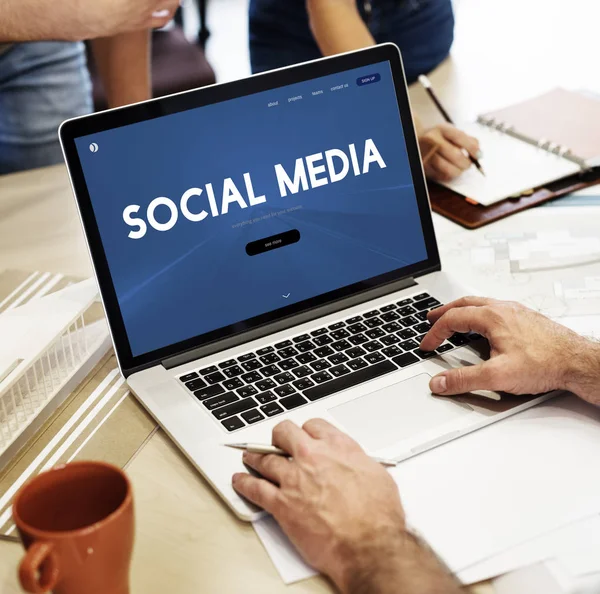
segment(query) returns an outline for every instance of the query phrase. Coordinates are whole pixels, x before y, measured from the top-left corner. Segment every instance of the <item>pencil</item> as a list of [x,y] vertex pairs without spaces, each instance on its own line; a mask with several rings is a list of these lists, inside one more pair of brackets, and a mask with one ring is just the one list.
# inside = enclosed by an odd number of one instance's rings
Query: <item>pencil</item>
[[[273,454],[277,455],[288,456],[286,452],[274,446],[270,445],[247,443],[229,443],[224,446],[232,448],[247,451],[251,453],[264,454]],[[393,467],[397,466],[397,461],[374,457],[370,457],[375,461],[386,467]]]
[[[449,123],[453,125],[455,124],[449,114],[440,101],[435,93],[429,80],[425,75],[421,75],[417,78],[445,120]],[[474,164],[481,174],[485,176],[485,174],[478,160],[472,155],[468,151],[464,150],[470,161]]]

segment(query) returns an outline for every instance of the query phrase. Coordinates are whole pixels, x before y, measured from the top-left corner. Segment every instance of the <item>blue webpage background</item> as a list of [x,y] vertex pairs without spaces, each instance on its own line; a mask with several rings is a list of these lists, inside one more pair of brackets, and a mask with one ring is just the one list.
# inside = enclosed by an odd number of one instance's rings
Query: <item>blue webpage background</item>
[[[143,354],[427,259],[426,250],[390,66],[387,61],[365,68],[355,69],[102,132],[75,140],[133,356]],[[145,237],[135,240],[127,237],[132,228],[123,222],[123,210],[132,203],[142,206],[136,216],[146,220],[146,207],[155,197],[168,197],[178,205],[185,190],[212,182],[219,206],[224,178],[231,177],[247,202],[243,174],[250,171],[255,196],[266,195],[266,202],[243,209],[233,202],[227,214],[212,218],[205,195],[190,198],[190,211],[208,210],[209,216],[201,222],[190,222],[180,214],[175,227],[162,233],[149,226]],[[337,147],[348,154],[348,145],[355,143],[361,166],[365,140],[372,138],[387,167],[371,163],[369,173],[355,176],[351,167],[344,180],[281,197],[274,168],[280,162],[292,180],[296,159]],[[246,243],[296,228],[302,236],[297,243],[251,257],[245,253]],[[359,87],[357,77],[379,73],[380,81]],[[156,209],[156,219],[164,223],[170,215],[166,205]],[[89,151],[92,141],[100,146],[96,154]],[[301,95],[303,99],[288,103],[288,98]],[[331,88],[348,84],[335,92]],[[280,105],[267,107],[276,100]]]

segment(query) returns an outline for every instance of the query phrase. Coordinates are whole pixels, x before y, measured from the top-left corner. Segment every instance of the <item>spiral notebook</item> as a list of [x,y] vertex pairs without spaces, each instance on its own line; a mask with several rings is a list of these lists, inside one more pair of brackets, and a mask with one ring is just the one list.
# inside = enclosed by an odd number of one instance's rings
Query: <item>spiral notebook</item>
[[485,177],[472,167],[452,181],[441,183],[447,188],[482,206],[489,206],[507,199],[529,194],[554,182],[586,170],[592,160],[600,155],[600,100],[590,95],[557,88],[542,95],[500,110],[479,116],[475,122],[461,126],[468,133],[478,138],[483,154],[481,161]]

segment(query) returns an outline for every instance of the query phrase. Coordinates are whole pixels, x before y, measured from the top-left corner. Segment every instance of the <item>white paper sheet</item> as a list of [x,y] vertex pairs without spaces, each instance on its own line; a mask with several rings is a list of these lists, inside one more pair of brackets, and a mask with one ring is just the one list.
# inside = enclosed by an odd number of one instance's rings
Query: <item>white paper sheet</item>
[[596,538],[596,544],[589,542],[587,547],[574,548],[557,556],[556,559],[570,574],[577,577],[592,574],[600,573],[600,547],[597,542],[600,541],[600,530],[594,535]]
[[564,594],[564,590],[547,568],[544,563],[537,563],[502,576],[494,580],[495,594]]
[[[563,396],[404,462],[391,471],[399,486],[409,522],[416,527],[455,573],[521,543],[600,512],[600,475],[597,470],[600,453],[600,411],[571,396]],[[314,575],[280,536],[276,526],[272,523],[263,530],[259,523],[257,532],[286,584]]]
[[566,570],[558,560],[551,560],[544,562],[545,568],[561,588],[561,594],[598,594],[600,591],[600,574],[596,574],[584,576],[573,576]]
[[600,572],[600,514],[576,522],[530,540],[463,570],[457,575],[461,582],[466,585],[486,580],[547,559],[558,559],[565,564],[573,575],[579,575],[596,571]]
[[283,580],[285,584],[290,584],[317,575],[317,571],[304,562],[292,544],[283,532],[272,516],[267,516],[255,522],[254,527],[257,534]]
[[600,476],[596,471],[600,448],[600,410],[568,395],[551,401],[402,463],[392,471],[399,485],[409,521],[418,529],[455,572],[527,540],[600,511]]
[[582,577],[573,576],[566,571],[558,561],[552,560],[522,568],[498,578],[493,583],[496,594],[598,594],[600,590],[600,574]]

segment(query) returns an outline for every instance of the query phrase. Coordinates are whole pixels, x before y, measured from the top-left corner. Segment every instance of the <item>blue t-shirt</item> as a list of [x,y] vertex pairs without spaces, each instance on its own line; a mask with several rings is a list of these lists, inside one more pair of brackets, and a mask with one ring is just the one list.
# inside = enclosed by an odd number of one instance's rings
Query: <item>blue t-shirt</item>
[[[427,73],[437,66],[448,54],[453,41],[454,19],[451,0],[371,0],[372,8],[368,22],[369,28],[377,43],[392,42],[398,45],[402,53],[408,83],[415,81],[419,74]],[[321,53],[313,37],[310,29],[305,0],[250,0],[250,47],[253,72],[260,72],[322,57]],[[357,0],[359,10],[364,19],[366,18],[363,0]]]

